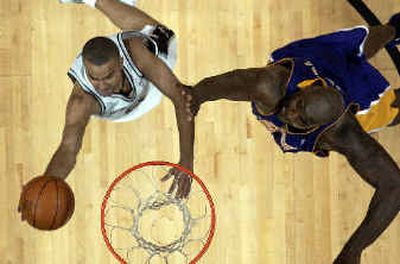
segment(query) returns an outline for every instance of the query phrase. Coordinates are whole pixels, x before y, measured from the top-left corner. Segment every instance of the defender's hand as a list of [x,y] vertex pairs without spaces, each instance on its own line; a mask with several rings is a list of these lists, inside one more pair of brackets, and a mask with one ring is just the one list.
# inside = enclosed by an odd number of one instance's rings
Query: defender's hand
[[194,119],[194,118],[197,114],[199,110],[200,106],[198,103],[198,101],[194,95],[193,92],[192,88],[188,86],[184,86],[183,90],[182,90],[181,94],[183,97],[183,99],[185,106],[186,111],[188,115],[188,121],[190,121]]

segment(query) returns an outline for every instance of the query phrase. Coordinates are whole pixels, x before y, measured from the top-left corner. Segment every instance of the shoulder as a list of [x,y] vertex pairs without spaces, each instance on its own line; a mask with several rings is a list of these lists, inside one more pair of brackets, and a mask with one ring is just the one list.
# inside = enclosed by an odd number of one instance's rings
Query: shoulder
[[99,104],[95,98],[91,95],[86,92],[79,86],[78,82],[74,82],[74,86],[69,98],[67,106],[67,119],[77,121],[81,119],[88,119],[92,115],[98,114],[101,112],[101,108]]
[[355,117],[351,110],[352,109],[347,109],[345,113],[341,116],[335,124],[322,133],[317,143],[317,148],[322,150],[329,151],[336,151],[343,154],[347,154],[350,152],[360,152],[367,147],[369,142],[371,138],[369,134],[365,132]]
[[149,51],[154,54],[163,53],[168,54],[168,48],[172,39],[174,39],[175,35],[174,31],[160,24],[154,24],[152,25],[147,25],[143,27],[140,31],[132,31],[122,32],[121,34],[128,49],[131,49],[138,45],[144,46]]
[[280,101],[285,98],[287,91],[288,83],[288,79],[290,75],[290,70],[278,64],[274,65],[270,65],[262,69],[261,73],[255,79],[254,90],[255,88],[254,98],[252,98],[252,102],[253,100],[257,106],[258,110],[264,115],[268,115],[272,114],[277,111],[278,106]]

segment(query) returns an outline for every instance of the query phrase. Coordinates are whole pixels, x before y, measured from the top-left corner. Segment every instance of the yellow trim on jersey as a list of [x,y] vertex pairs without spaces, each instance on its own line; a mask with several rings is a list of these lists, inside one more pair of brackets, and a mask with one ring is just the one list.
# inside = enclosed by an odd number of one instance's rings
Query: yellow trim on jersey
[[321,78],[317,78],[319,77],[312,79],[307,79],[297,84],[297,87],[301,89],[302,89],[311,85],[318,81],[321,81],[323,85],[323,87],[327,87],[328,86],[325,80]]
[[391,105],[394,101],[396,97],[393,89],[390,88],[389,90],[385,92],[383,96],[380,98],[378,104],[372,105],[367,113],[363,114],[359,112],[355,115],[357,119],[365,131],[370,132],[383,128],[389,125],[394,119],[398,115],[399,109],[397,108],[393,108]]

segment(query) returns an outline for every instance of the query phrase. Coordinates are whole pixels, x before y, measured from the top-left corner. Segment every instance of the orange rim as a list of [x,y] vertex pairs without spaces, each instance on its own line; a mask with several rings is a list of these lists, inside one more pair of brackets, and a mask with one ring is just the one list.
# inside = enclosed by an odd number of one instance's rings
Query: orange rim
[[203,247],[200,251],[190,262],[190,264],[194,264],[205,254],[209,247],[213,238],[215,233],[216,223],[216,218],[215,205],[212,198],[210,193],[205,185],[201,179],[191,171],[177,164],[172,163],[163,161],[151,161],[147,162],[144,162],[126,170],[112,182],[107,191],[103,199],[101,210],[101,229],[103,237],[107,247],[117,260],[124,264],[128,263],[114,250],[107,236],[107,232],[105,228],[105,209],[109,198],[111,193],[117,184],[130,173],[138,169],[149,166],[167,166],[174,167],[184,172],[189,175],[200,185],[208,200],[211,211],[211,225],[209,234],[206,242]]

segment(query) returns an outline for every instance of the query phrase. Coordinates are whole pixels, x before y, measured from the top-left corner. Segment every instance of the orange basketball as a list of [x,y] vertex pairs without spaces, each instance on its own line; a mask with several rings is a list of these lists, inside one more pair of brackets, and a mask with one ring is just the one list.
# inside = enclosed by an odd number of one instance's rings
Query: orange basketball
[[18,210],[21,214],[22,221],[26,220],[31,226],[41,230],[54,230],[61,227],[69,221],[74,211],[75,200],[71,187],[62,179],[57,177],[43,176],[39,176],[28,182],[23,188],[20,199]]

